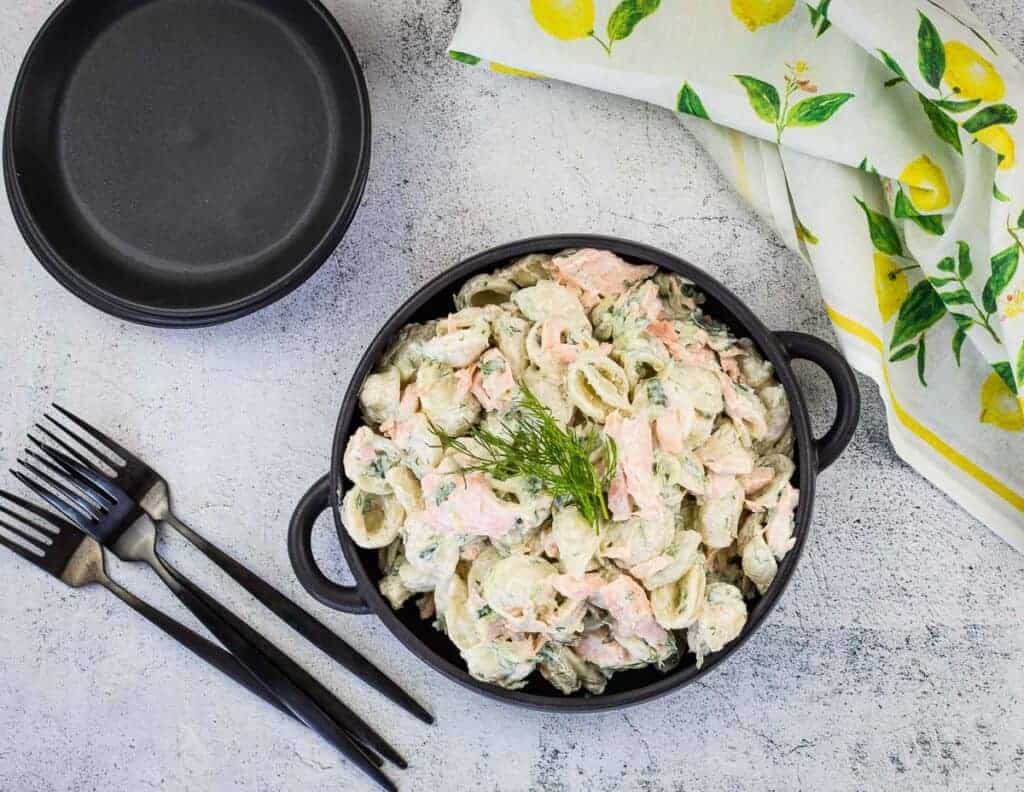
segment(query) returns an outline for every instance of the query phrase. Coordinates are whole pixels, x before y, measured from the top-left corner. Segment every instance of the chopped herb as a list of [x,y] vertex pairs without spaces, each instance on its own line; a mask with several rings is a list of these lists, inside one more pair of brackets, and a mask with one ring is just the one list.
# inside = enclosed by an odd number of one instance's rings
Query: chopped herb
[[693,322],[699,327],[712,335],[721,336],[726,336],[730,333],[728,326],[703,314],[701,311],[695,311],[692,317]]
[[487,376],[492,374],[499,373],[505,370],[505,363],[500,359],[493,359],[483,362],[480,366],[480,370],[483,375]]
[[368,514],[374,510],[375,504],[375,499],[370,495],[361,492],[357,495],[356,504],[363,515]]
[[667,407],[668,401],[662,384],[659,379],[651,379],[647,380],[646,389],[648,399],[652,405],[660,407]]
[[434,555],[438,548],[437,544],[434,544],[427,547],[419,553],[419,558],[423,560],[429,560]]
[[387,471],[394,466],[394,462],[384,451],[377,451],[375,457],[367,466],[367,473],[372,476],[380,478],[384,478]]
[[493,609],[488,605],[484,605],[477,611],[476,615],[479,620],[485,618],[493,613]]
[[445,501],[447,500],[454,490],[455,486],[454,482],[450,481],[446,481],[438,487],[435,493],[435,504],[439,506]]
[[[525,384],[520,384],[521,394],[517,406],[502,419],[500,431],[495,432],[478,425],[470,429],[469,436],[474,442],[472,446],[431,424],[431,428],[444,450],[454,450],[473,460],[466,470],[483,472],[499,480],[521,477],[534,477],[540,481],[543,489],[556,498],[568,498],[596,529],[601,520],[610,518],[604,492],[617,468],[617,451],[614,441],[594,428],[582,435],[561,426]],[[605,472],[599,473],[591,458],[599,452],[603,453]]]

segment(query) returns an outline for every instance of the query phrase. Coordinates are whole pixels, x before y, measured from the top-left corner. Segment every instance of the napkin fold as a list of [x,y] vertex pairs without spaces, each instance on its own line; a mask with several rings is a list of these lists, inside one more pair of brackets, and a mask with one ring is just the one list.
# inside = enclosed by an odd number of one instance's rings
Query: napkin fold
[[661,105],[675,112],[751,204],[812,267],[845,355],[853,366],[876,381],[887,409],[889,435],[897,454],[1020,551],[1024,551],[1024,266],[1024,167],[1018,163],[1016,143],[1024,140],[1024,74],[1015,59],[957,1],[827,0],[718,0],[690,3],[643,0],[464,0],[450,54],[453,60],[529,77],[563,80]]

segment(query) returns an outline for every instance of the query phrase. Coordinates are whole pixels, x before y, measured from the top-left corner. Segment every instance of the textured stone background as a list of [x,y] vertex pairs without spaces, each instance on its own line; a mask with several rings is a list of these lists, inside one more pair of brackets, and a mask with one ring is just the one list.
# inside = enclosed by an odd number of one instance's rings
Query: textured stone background
[[[1024,787],[1024,560],[896,459],[887,442],[882,403],[865,379],[863,422],[847,454],[820,479],[815,525],[799,572],[770,620],[733,660],[692,688],[629,711],[581,718],[544,715],[489,703],[430,672],[371,618],[346,617],[316,605],[294,581],[283,542],[288,515],[307,485],[325,471],[336,408],[355,361],[381,322],[425,280],[469,254],[507,240],[547,232],[586,231],[626,236],[671,250],[703,266],[738,292],[769,325],[834,338],[809,272],[737,198],[669,113],[568,85],[518,80],[457,66],[442,56],[458,10],[454,0],[387,2],[328,1],[362,57],[374,104],[374,159],[365,202],[340,250],[302,290],[253,317],[205,331],[167,332],[128,325],[92,310],[66,293],[34,262],[5,210],[0,217],[0,375],[5,403],[0,415],[0,464],[8,468],[49,400],[60,399],[109,428],[169,475],[183,516],[311,609],[425,702],[439,718],[436,728],[425,728],[366,690],[284,627],[176,539],[165,543],[169,555],[285,647],[370,719],[411,758],[412,768],[398,777],[403,791],[532,790],[935,789],[1011,789]],[[202,666],[99,588],[73,592],[0,552],[0,790],[370,790],[329,747]],[[0,82],[6,98],[23,51],[57,0],[17,0],[0,9]],[[1022,0],[973,0],[986,25],[1022,56]],[[114,577],[168,608],[174,607],[151,575],[113,563]],[[830,417],[831,399],[821,374],[801,367],[818,427]],[[340,577],[345,575],[323,527],[320,557]]]

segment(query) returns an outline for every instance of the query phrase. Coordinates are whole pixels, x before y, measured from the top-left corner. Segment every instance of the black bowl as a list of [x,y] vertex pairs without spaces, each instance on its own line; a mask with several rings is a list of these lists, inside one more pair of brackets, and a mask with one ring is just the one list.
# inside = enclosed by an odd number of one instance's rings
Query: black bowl
[[132,321],[161,326],[204,326],[237,318],[282,297],[314,273],[337,246],[356,211],[366,181],[370,149],[370,109],[357,55],[331,15],[315,0],[66,0],[50,17],[30,47],[15,83],[3,139],[5,183],[15,219],[32,252],[61,284],[97,308]]
[[[768,331],[737,297],[703,271],[661,250],[624,240],[598,236],[569,235],[534,238],[500,246],[466,260],[425,285],[391,317],[369,347],[357,367],[343,401],[335,433],[331,472],[313,486],[297,507],[289,530],[289,554],[300,583],[318,600],[345,613],[376,614],[409,650],[453,681],[496,699],[541,710],[580,712],[605,710],[631,705],[663,694],[702,676],[735,652],[758,628],[779,599],[795,569],[807,537],[811,520],[816,474],[833,462],[852,438],[859,415],[859,393],[854,374],[840,354],[826,343],[806,334]],[[524,690],[511,691],[471,678],[450,639],[419,618],[413,604],[395,612],[378,591],[377,551],[362,550],[350,541],[340,520],[340,504],[348,483],[342,471],[342,458],[348,439],[360,424],[358,393],[397,331],[409,322],[437,318],[454,310],[452,296],[470,276],[494,269],[513,258],[531,253],[583,247],[608,249],[633,262],[654,264],[692,280],[708,296],[704,307],[710,316],[727,323],[737,336],[751,338],[764,356],[773,363],[790,402],[795,438],[796,472],[793,476],[801,494],[795,518],[795,547],[787,554],[768,593],[753,603],[741,635],[720,651],[707,657],[699,670],[692,655],[686,655],[678,668],[665,674],[651,667],[616,673],[601,696],[561,694],[535,674]],[[826,372],[836,391],[838,407],[834,424],[820,440],[813,437],[804,400],[790,365],[797,358],[813,361]],[[329,506],[333,509],[338,537],[356,586],[341,586],[328,580],[316,565],[310,545],[313,522]]]

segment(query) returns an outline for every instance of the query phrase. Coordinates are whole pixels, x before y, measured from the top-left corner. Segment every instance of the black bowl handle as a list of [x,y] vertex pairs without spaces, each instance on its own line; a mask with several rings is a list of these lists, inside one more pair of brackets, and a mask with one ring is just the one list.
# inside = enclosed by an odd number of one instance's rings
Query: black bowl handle
[[330,506],[330,476],[324,476],[311,487],[299,502],[291,519],[288,536],[288,551],[292,566],[301,584],[312,596],[325,605],[350,614],[367,614],[372,611],[356,586],[347,586],[335,583],[325,576],[314,559],[311,544],[312,531],[317,518]]
[[822,471],[834,462],[845,449],[853,435],[859,420],[860,410],[860,395],[855,374],[841,354],[829,344],[813,336],[798,332],[777,332],[775,335],[791,358],[808,360],[822,368],[833,385],[837,401],[837,413],[832,425],[823,437],[815,440],[818,470]]

